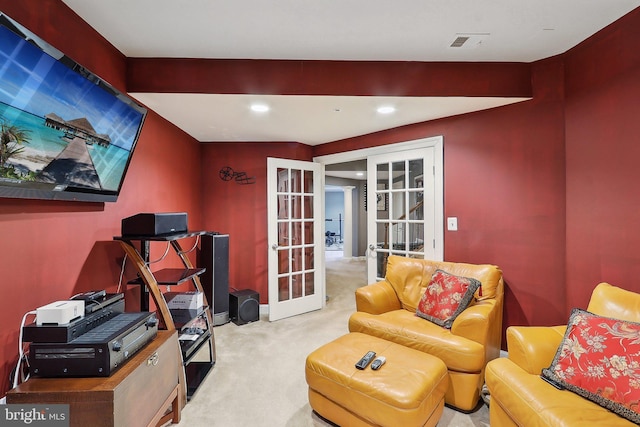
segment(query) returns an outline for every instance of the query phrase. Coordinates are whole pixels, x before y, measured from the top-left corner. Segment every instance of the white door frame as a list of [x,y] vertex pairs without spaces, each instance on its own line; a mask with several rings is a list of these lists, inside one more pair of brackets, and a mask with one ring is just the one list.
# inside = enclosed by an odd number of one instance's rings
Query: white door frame
[[444,175],[443,136],[439,135],[415,140],[392,144],[321,156],[314,157],[312,161],[327,165],[341,163],[365,159],[369,156],[387,154],[399,151],[409,150],[430,147],[434,147],[434,163],[435,189],[434,196],[435,222],[436,226],[434,231],[436,260],[443,261],[444,259]]

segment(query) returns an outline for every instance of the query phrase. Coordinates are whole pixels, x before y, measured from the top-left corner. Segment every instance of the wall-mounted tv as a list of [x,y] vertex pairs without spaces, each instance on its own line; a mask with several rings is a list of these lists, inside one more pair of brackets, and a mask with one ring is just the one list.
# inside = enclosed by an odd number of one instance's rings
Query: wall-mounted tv
[[146,116],[147,110],[1,12],[0,13],[0,197],[107,202],[116,201]]

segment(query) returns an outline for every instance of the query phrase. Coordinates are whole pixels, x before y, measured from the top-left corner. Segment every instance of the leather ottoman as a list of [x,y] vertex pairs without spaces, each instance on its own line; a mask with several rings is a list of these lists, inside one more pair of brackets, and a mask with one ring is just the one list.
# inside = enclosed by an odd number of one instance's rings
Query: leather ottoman
[[[442,415],[445,395],[449,383],[446,365],[439,358],[379,338],[359,333],[349,333],[317,349],[307,356],[305,370],[306,380],[309,387],[309,399],[311,407],[322,417],[341,426],[435,426]],[[377,356],[384,356],[387,362],[378,370],[372,370],[370,365],[364,370],[355,369],[355,364],[369,350],[375,351]]]

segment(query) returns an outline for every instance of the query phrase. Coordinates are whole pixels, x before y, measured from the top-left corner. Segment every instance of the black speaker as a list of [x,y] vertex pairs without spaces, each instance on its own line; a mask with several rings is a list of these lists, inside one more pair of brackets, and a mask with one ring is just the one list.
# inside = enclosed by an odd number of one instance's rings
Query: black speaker
[[259,320],[259,293],[255,291],[247,289],[232,292],[229,294],[230,320],[238,325],[242,325],[251,322]]
[[213,311],[213,326],[218,326],[229,322],[229,236],[212,232],[203,234],[201,237],[198,267],[203,267],[207,270],[199,277],[208,302]]
[[156,236],[175,233],[187,232],[187,213],[141,213],[125,218],[121,220],[121,231],[123,236]]

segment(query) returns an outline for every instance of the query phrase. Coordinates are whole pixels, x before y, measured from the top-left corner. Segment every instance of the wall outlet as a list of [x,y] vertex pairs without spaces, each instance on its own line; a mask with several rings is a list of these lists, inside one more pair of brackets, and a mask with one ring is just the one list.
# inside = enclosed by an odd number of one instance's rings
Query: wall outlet
[[457,217],[448,217],[447,220],[447,230],[450,231],[457,231],[458,229],[458,224]]

